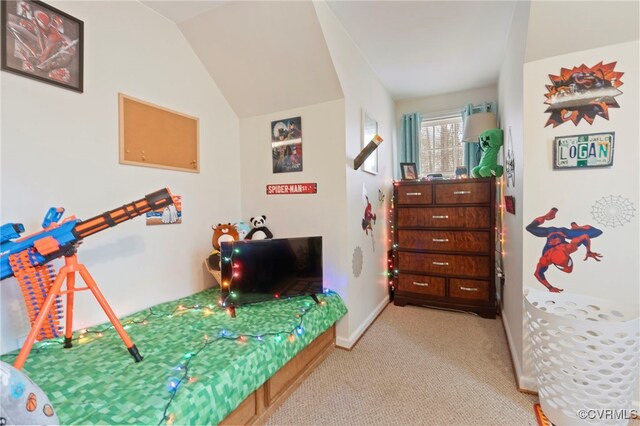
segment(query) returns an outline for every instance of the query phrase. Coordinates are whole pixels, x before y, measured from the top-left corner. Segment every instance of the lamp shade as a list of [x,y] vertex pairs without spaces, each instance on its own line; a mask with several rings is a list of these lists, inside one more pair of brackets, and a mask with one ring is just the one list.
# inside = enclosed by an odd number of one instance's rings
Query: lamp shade
[[478,143],[480,134],[487,130],[496,128],[497,122],[496,114],[489,112],[482,112],[468,116],[465,123],[462,140],[463,142],[472,143]]

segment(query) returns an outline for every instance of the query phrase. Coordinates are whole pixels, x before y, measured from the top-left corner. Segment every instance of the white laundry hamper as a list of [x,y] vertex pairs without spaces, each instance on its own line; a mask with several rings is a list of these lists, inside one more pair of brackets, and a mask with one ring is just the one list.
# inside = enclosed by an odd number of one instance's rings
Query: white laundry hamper
[[529,289],[525,296],[527,327],[530,335],[539,396],[542,409],[547,418],[556,425],[627,425],[632,412],[632,401],[638,381],[640,354],[639,350],[640,330],[639,308],[637,304],[627,305],[614,304],[609,301],[567,293],[553,293]]

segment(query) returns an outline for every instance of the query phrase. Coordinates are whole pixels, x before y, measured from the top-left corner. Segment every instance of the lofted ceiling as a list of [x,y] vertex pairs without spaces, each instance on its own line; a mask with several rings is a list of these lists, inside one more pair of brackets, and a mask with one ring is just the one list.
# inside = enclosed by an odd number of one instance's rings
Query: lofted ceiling
[[454,92],[497,83],[499,70],[505,55],[508,34],[515,9],[515,1],[329,1],[328,5],[356,44],[386,89],[396,100]]
[[[239,117],[248,117],[340,98],[342,93],[313,5],[311,1],[212,1],[147,0],[141,2],[177,24]],[[396,100],[442,94],[495,84],[505,53],[508,35],[515,8],[515,1],[327,1],[329,6],[389,93]]]

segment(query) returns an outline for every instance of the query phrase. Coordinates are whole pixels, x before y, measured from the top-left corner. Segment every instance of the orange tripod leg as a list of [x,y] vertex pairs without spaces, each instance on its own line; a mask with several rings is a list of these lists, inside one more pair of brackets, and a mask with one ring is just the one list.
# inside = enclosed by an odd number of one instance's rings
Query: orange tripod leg
[[142,361],[142,357],[137,348],[128,335],[122,326],[119,320],[102,294],[97,285],[97,284],[90,274],[85,266],[81,264],[77,264],[77,269],[87,286],[91,291],[104,311],[125,344],[129,352],[133,357],[136,362]]
[[29,354],[36,339],[36,337],[42,327],[43,323],[49,312],[57,295],[58,295],[64,281],[67,276],[67,272],[68,268],[66,266],[61,268],[60,272],[53,283],[37,317],[14,363],[14,367],[19,370],[22,368]]
[[[73,326],[74,295],[75,293],[75,268],[74,271],[67,273],[67,291],[66,318],[64,348],[72,348]],[[70,258],[65,258],[65,262],[69,264],[67,260]]]

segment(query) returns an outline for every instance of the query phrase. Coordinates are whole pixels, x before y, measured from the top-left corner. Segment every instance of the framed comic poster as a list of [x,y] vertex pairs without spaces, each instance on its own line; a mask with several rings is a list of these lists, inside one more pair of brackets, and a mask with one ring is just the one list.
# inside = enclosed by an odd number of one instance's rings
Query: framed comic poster
[[[364,149],[367,145],[378,133],[378,123],[372,116],[363,109],[362,112],[362,130],[361,149]],[[378,151],[374,150],[365,160],[363,164],[363,170],[374,175],[378,173]]]
[[302,137],[301,116],[278,120],[271,122],[271,137],[272,157],[273,173],[299,172],[303,170],[302,155]]
[[613,162],[615,132],[606,132],[604,133],[598,133],[556,137],[554,140],[554,158],[553,169],[575,168],[602,167],[612,166]]
[[1,50],[1,64],[2,70],[79,92],[83,92],[83,22],[57,9],[42,2],[33,0],[14,0],[12,1],[2,1],[0,14],[2,35]]

